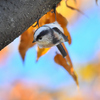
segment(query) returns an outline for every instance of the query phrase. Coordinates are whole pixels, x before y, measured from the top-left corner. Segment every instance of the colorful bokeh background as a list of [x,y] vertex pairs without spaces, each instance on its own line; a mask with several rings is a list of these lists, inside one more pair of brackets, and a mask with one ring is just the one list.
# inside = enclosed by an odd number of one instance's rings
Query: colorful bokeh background
[[67,27],[69,31],[72,38],[72,44],[68,46],[68,43],[65,43],[72,61],[74,69],[78,77],[79,84],[79,88],[73,79],[63,67],[59,65],[54,62],[55,51],[57,50],[56,47],[52,47],[50,51],[46,54],[40,58],[38,62],[36,62],[37,53],[37,47],[36,45],[28,50],[25,57],[25,61],[23,62],[18,50],[19,43],[20,41],[20,37],[19,37],[1,51],[0,52],[0,100],[100,100],[100,6],[96,6],[95,0],[77,0],[77,1],[76,5],[73,0],[69,0],[68,3],[70,5],[81,10],[84,14],[84,15],[74,10],[67,8],[64,2],[65,1],[61,2],[61,4],[57,9],[59,13],[60,13],[66,17],[68,21],[68,25]]

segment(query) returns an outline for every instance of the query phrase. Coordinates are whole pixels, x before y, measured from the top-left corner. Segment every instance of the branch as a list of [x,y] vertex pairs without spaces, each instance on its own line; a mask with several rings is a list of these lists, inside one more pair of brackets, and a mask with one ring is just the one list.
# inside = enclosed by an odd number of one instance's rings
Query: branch
[[27,29],[36,21],[42,16],[52,9],[52,8],[54,4],[58,4],[61,0],[0,0],[0,50],[2,49],[10,43],[16,38],[20,35]]

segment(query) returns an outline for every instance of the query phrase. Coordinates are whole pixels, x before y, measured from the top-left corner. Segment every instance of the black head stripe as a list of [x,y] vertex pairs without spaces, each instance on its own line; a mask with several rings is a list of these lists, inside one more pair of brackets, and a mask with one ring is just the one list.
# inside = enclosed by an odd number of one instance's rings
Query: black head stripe
[[45,30],[41,32],[39,32],[41,33],[37,36],[36,41],[41,37],[49,33],[49,30]]
[[52,34],[53,34],[53,30],[48,26],[44,25],[44,27],[48,27]]
[[63,34],[58,28],[54,27],[53,30],[60,34]]
[[54,27],[53,30],[58,33],[61,34],[65,41],[68,41],[68,36],[65,36],[58,28]]
[[35,34],[42,26],[38,28],[34,33],[34,36]]

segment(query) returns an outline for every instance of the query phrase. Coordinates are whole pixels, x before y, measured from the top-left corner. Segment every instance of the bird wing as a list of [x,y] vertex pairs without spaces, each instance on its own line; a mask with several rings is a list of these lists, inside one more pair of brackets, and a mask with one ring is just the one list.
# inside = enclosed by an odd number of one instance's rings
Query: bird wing
[[61,54],[62,54],[63,58],[66,56],[67,56],[67,54],[65,50],[62,45],[63,44],[58,44],[57,47]]
[[62,34],[62,38],[63,37],[65,41],[69,41],[68,38],[68,36],[65,36],[58,28],[54,27],[53,30],[60,34],[61,36]]

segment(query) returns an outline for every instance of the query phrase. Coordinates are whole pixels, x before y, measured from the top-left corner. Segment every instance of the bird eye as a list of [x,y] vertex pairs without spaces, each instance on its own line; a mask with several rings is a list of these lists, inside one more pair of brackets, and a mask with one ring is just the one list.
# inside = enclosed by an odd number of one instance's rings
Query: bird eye
[[43,37],[39,37],[39,40],[43,39],[41,38]]

